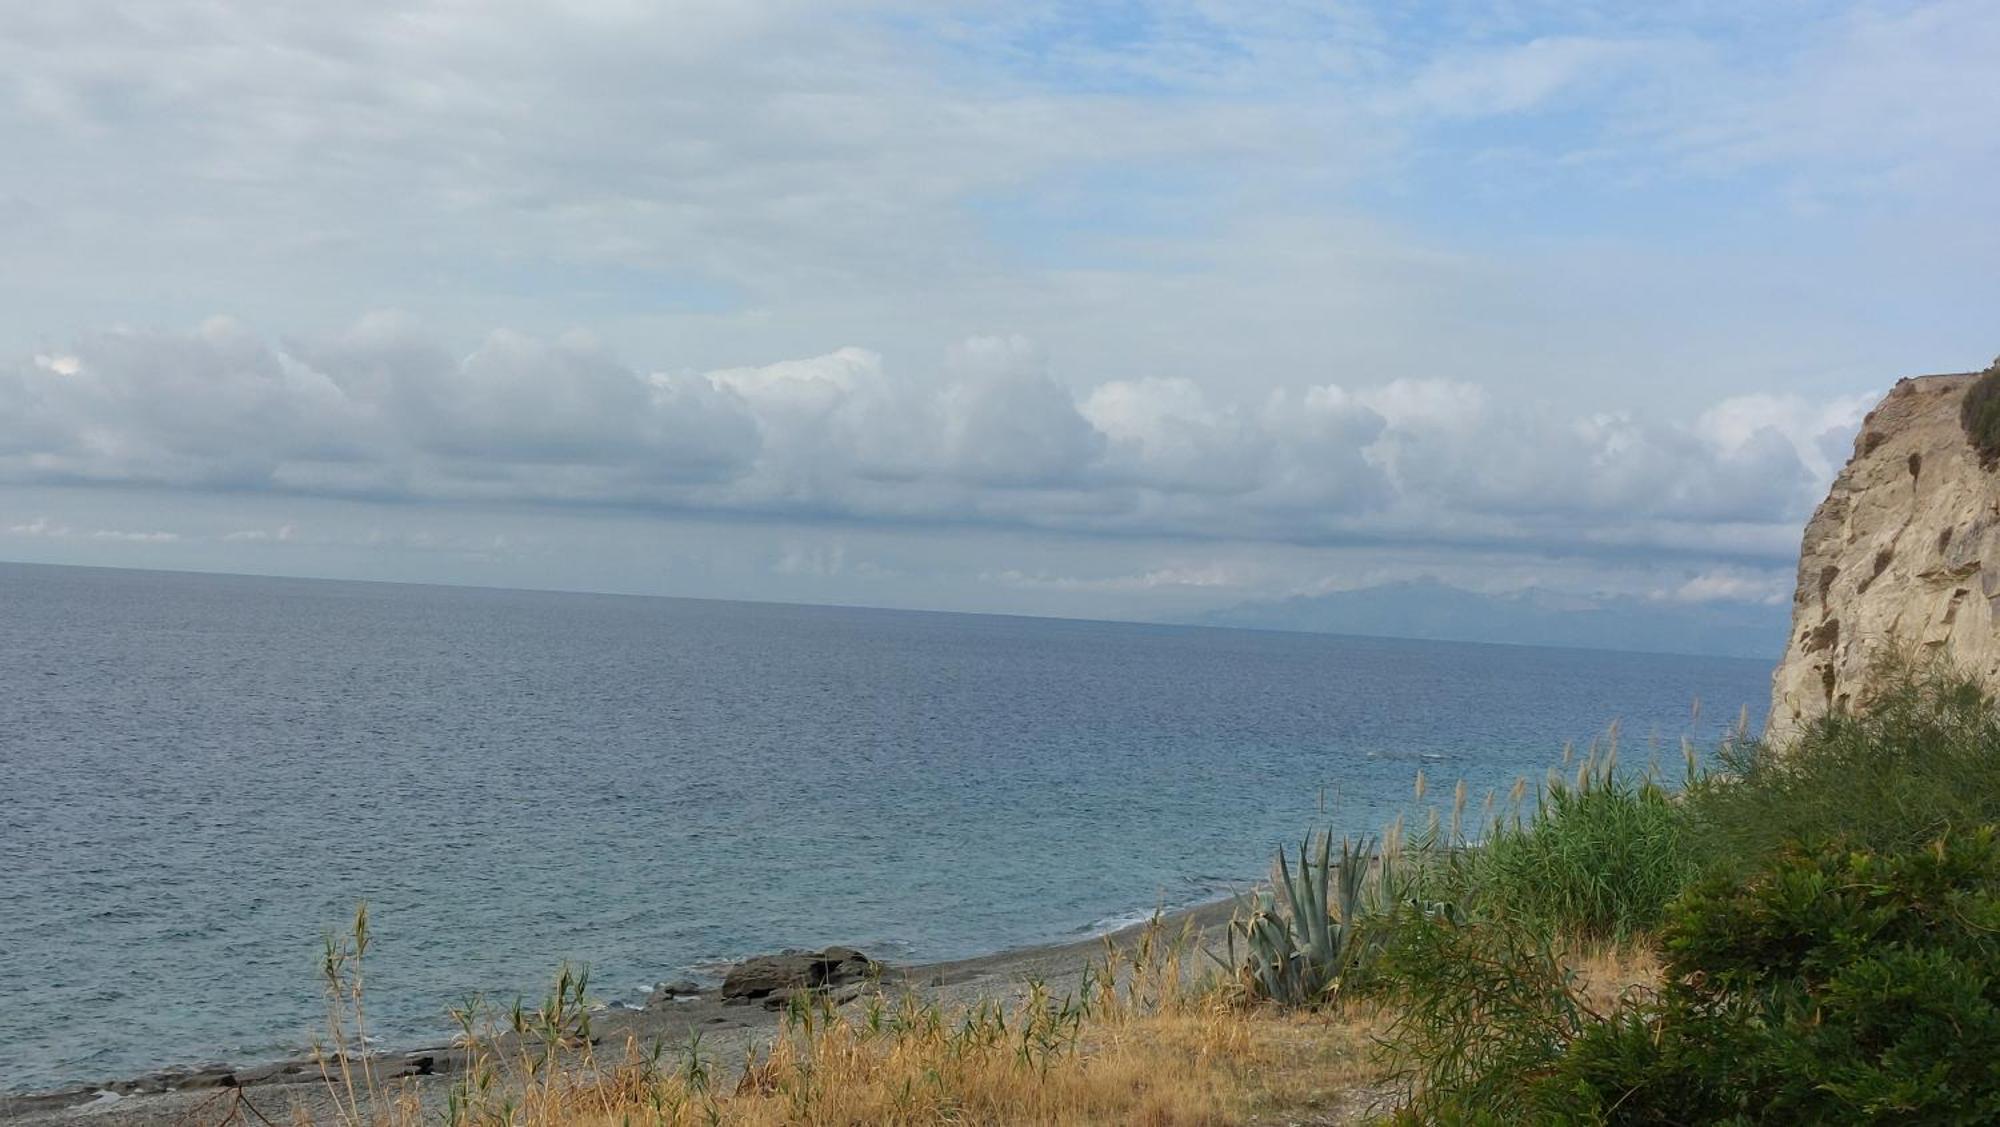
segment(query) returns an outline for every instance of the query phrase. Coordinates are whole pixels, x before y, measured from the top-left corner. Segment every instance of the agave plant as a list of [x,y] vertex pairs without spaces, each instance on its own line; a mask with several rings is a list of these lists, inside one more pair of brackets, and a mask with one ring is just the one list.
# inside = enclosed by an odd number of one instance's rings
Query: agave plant
[[[1335,859],[1331,832],[1309,837],[1298,846],[1296,869],[1290,864],[1286,851],[1280,848],[1274,865],[1270,889],[1249,896],[1228,930],[1228,964],[1241,975],[1250,993],[1286,1006],[1321,1004],[1335,1000],[1343,985],[1362,965],[1373,946],[1365,931],[1368,920],[1388,907],[1384,900],[1395,882],[1371,871],[1376,864],[1374,842],[1342,839]],[[1240,963],[1236,947],[1240,938],[1246,949]]]

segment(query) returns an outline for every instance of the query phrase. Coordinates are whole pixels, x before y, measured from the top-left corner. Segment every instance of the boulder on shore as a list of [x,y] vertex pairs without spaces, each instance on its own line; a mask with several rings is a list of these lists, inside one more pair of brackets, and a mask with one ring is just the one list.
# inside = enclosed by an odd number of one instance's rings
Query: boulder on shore
[[646,1009],[653,1009],[669,1005],[680,999],[699,997],[703,992],[700,984],[688,979],[683,979],[670,982],[657,983],[645,1002]]
[[785,996],[796,990],[828,990],[865,981],[880,974],[881,965],[858,951],[848,947],[831,947],[819,952],[788,952],[754,957],[730,969],[720,990],[724,1002],[739,1004]]

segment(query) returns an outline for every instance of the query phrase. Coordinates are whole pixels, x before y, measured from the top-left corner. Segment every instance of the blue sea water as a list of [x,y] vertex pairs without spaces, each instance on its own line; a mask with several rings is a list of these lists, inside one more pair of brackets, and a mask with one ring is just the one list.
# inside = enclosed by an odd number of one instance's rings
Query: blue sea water
[[197,1060],[259,1060],[301,1049],[321,1025],[320,936],[371,904],[370,1021],[387,1042],[415,1042],[444,1032],[444,1006],[475,993],[537,993],[561,959],[591,964],[600,995],[637,996],[647,984],[750,952],[839,942],[901,960],[957,957],[1080,935],[1129,914],[1206,899],[1259,876],[1273,846],[1318,826],[1369,832],[1406,805],[1415,773],[1504,789],[1620,720],[1627,763],[1658,749],[1677,768],[1683,734],[1711,743],[1744,705],[1759,724],[1770,667],[1741,660],[947,614],[0,564],[0,1062],[0,1087],[31,1090]]

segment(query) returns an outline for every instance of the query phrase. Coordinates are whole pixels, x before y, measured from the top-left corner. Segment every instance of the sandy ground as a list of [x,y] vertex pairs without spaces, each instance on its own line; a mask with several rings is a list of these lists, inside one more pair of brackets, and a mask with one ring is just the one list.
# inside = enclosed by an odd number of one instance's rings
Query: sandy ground
[[[169,1087],[173,1090],[113,1095],[91,1086],[41,1095],[0,1098],[0,1119],[12,1123],[83,1123],[105,1127],[147,1124],[175,1124],[199,1127],[229,1123],[285,1125],[303,1117],[315,1122],[335,1121],[335,1106],[316,1066],[308,1061],[288,1061],[254,1067],[173,1075],[157,1074],[150,1086],[135,1078],[115,1087]],[[906,988],[947,1005],[982,998],[1012,1001],[1024,994],[1030,981],[1041,980],[1057,991],[1075,987],[1087,962],[1102,956],[1103,937],[1071,943],[1027,948],[959,961],[894,968],[882,980],[888,989]],[[780,1015],[759,1005],[725,1005],[714,992],[642,1011],[606,1010],[593,1017],[601,1052],[621,1053],[628,1035],[647,1045],[657,1039],[670,1047],[686,1043],[698,1031],[704,1056],[727,1072],[753,1047],[767,1043],[779,1027]],[[385,1054],[379,1061],[380,1072],[419,1072],[393,1082],[408,1087],[429,1106],[441,1106],[455,1075],[456,1054],[447,1048]],[[1192,927],[1198,946],[1219,944],[1232,905],[1224,901],[1166,916],[1171,932]],[[1145,925],[1137,925],[1111,935],[1112,942],[1131,945]]]

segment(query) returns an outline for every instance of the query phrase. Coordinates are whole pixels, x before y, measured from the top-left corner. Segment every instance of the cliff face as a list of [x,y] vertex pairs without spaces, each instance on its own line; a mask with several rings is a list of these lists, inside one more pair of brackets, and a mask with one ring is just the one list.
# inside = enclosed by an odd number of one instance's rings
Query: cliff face
[[1865,701],[1869,664],[1879,653],[1900,648],[1920,657],[1942,655],[1989,684],[2000,688],[2000,471],[1984,469],[1961,427],[1959,408],[1977,373],[1905,379],[1869,414],[1857,438],[1854,453],[1804,532],[1788,648],[1775,674],[1768,735],[1781,741],[1804,720]]

